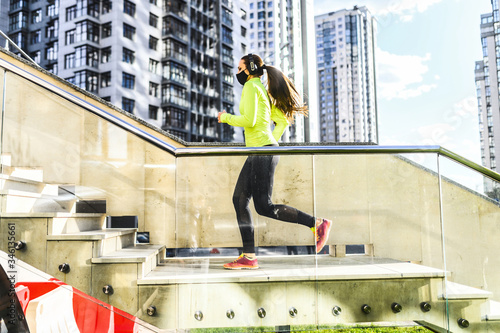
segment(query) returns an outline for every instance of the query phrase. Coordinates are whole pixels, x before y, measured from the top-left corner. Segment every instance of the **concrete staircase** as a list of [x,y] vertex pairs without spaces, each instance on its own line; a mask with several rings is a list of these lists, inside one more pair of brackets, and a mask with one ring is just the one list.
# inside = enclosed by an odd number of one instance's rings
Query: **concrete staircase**
[[[304,328],[316,323],[321,327],[339,327],[354,324],[383,322],[398,323],[416,322],[439,332],[445,332],[448,326],[452,332],[475,332],[500,331],[500,303],[489,299],[492,293],[444,280],[446,274],[442,270],[411,263],[376,257],[369,255],[338,257],[327,256],[299,256],[265,257],[259,260],[260,270],[235,272],[222,269],[222,264],[235,258],[218,257],[165,259],[165,245],[136,244],[136,228],[114,229],[106,228],[105,204],[98,200],[80,200],[71,187],[43,183],[43,172],[34,168],[12,168],[3,155],[0,178],[1,214],[1,250],[7,252],[7,225],[14,224],[16,240],[24,242],[24,247],[16,251],[16,258],[96,298],[117,307],[161,329],[175,331],[189,329],[217,327],[266,327],[273,331],[279,326],[284,329]],[[445,315],[448,308],[449,322]]]
[[[10,166],[10,158],[2,155],[2,173],[0,173],[0,199],[1,205],[0,218],[1,250],[8,253],[8,245],[9,225],[14,227],[16,242],[21,248],[15,252],[16,258],[72,286],[89,295],[108,303],[134,315],[140,311],[137,280],[141,279],[154,269],[165,256],[165,245],[136,244],[136,228],[106,228],[106,210],[101,200],[83,200],[74,196],[75,191],[71,186],[47,184],[43,183],[43,172],[35,168],[25,169]],[[90,213],[81,211],[95,211]]]

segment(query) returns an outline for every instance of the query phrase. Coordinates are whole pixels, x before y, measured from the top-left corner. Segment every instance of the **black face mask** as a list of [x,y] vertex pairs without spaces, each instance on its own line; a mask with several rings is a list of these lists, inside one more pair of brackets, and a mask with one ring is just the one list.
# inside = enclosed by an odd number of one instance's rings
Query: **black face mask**
[[243,70],[235,75],[238,81],[241,85],[244,85],[247,80],[249,75],[248,76],[245,72],[245,70]]

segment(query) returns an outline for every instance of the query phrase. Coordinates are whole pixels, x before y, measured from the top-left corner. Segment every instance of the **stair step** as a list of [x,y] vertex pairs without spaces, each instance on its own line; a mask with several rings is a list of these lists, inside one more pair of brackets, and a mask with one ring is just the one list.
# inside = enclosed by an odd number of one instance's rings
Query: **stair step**
[[49,221],[49,229],[48,231],[49,235],[73,234],[77,234],[88,231],[102,231],[104,227],[106,215],[105,214],[97,213],[58,213],[53,216],[52,221]]
[[74,241],[97,240],[102,240],[106,239],[120,236],[124,235],[133,234],[138,230],[136,229],[104,229],[100,230],[93,230],[85,231],[74,233],[68,233],[62,234],[48,235],[47,240],[70,240]]
[[341,258],[328,256],[287,256],[265,257],[259,258],[259,270],[230,271],[222,269],[222,264],[236,259],[223,257],[168,259],[145,277],[137,282],[141,285],[208,283],[266,282],[311,281],[316,280],[321,281],[391,279],[404,278],[441,278],[445,275],[443,271],[430,267],[389,259],[366,256],[346,257]]
[[91,262],[94,263],[138,263],[145,262],[159,254],[159,253],[165,249],[165,245],[139,244],[132,247],[128,247],[112,252],[100,257],[96,258],[92,258]]
[[150,272],[157,267],[158,264],[165,255],[165,245],[139,244],[135,244],[137,245],[124,248],[114,251],[102,256],[91,259],[91,262],[97,264],[127,264],[134,263],[141,264],[140,277],[143,278]]
[[58,186],[28,179],[20,178],[4,174],[0,174],[0,194],[36,198],[38,198],[43,196],[56,197],[58,196]]
[[17,167],[2,165],[2,174],[8,175],[12,177],[41,182],[43,182],[43,169],[40,167]]
[[491,321],[500,321],[500,302],[496,301],[489,300],[482,304],[481,309],[482,316],[482,320]]
[[91,241],[96,242],[93,248],[92,258],[97,258],[127,247],[135,245],[136,231],[138,230],[134,228],[122,229],[115,228],[117,229],[112,229],[92,230],[73,233],[50,235],[46,236],[48,241]]
[[[446,281],[446,295],[449,300],[456,300],[479,299],[485,299],[489,298],[492,294],[491,292],[476,288],[449,281]],[[445,299],[445,295],[443,293],[438,297],[441,299]]]

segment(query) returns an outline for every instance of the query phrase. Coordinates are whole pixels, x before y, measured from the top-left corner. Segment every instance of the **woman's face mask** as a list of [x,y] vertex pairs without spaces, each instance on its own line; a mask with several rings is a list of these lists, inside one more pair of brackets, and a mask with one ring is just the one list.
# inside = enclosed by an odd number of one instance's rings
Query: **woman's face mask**
[[236,74],[236,77],[238,81],[241,85],[244,85],[248,78],[248,74],[245,73],[245,70],[243,70]]

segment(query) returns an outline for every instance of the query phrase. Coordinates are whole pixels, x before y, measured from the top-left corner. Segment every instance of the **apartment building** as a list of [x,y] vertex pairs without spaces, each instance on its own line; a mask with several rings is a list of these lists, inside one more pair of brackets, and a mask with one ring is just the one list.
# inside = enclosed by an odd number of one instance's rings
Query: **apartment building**
[[378,130],[374,49],[376,45],[375,36],[376,27],[374,19],[367,8],[356,6],[352,9],[346,9],[335,11],[315,17],[317,58],[320,123],[320,135],[321,141],[330,142],[355,142],[378,143]]
[[226,124],[217,124],[218,111],[234,112],[233,80],[235,69],[233,52],[235,47],[233,39],[233,5],[231,0],[190,0],[109,1],[85,0],[41,0],[35,1],[11,0],[8,10],[8,36],[39,64],[55,74],[129,112],[187,141],[209,142],[214,141],[233,141],[234,130]]
[[496,171],[497,169],[496,156],[500,156],[500,106],[499,101],[500,77],[499,73],[500,69],[500,28],[499,7],[498,0],[492,0],[492,12],[481,15],[481,39],[483,54],[483,59],[476,62],[475,71],[475,79],[478,104],[478,114],[480,134],[482,165]]
[[278,67],[292,80],[303,97],[310,110],[309,117],[298,117],[288,131],[283,136],[282,140],[292,142],[319,142],[318,131],[318,120],[316,77],[316,61],[315,57],[313,0],[249,0],[249,20],[248,52],[255,53],[261,56],[265,63]]

